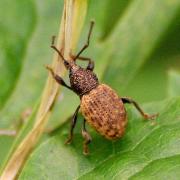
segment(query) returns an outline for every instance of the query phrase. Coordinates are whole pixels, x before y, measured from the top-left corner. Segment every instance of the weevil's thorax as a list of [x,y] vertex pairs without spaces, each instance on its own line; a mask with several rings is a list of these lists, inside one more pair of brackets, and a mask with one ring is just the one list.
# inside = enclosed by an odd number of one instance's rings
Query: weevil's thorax
[[69,77],[70,79],[70,83],[72,88],[80,97],[86,93],[91,91],[93,89],[97,87],[99,83],[98,80],[97,76],[91,71],[86,69],[84,69],[76,65],[73,65],[70,69]]

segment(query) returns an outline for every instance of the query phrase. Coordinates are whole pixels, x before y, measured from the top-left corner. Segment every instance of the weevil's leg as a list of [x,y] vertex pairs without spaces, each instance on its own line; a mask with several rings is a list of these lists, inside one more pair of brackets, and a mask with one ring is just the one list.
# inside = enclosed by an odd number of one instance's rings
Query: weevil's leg
[[73,136],[73,131],[76,124],[78,111],[79,111],[80,105],[79,105],[76,110],[72,118],[71,124],[70,133],[69,137],[65,143],[66,144],[70,144],[72,142]]
[[[76,59],[78,59],[84,61],[88,61],[88,65],[86,69],[93,71],[94,69],[94,61],[89,58],[80,56]],[[74,60],[75,57],[72,55],[71,56]]]
[[88,155],[89,153],[88,145],[92,140],[91,136],[90,135],[87,131],[85,125],[86,121],[84,118],[82,129],[82,135],[84,138],[85,139],[83,145],[83,153],[84,155]]
[[51,48],[53,48],[58,54],[62,59],[65,67],[67,68],[65,69],[69,69],[70,68],[69,63],[64,57],[58,49],[54,44],[55,44],[55,36],[53,36],[52,39]]
[[126,103],[133,104],[135,107],[140,113],[144,118],[145,119],[153,119],[157,117],[159,115],[157,114],[150,115],[144,112],[138,104],[137,102],[132,99],[128,97],[123,97],[120,99],[124,102],[122,103]]
[[59,55],[64,61],[65,59],[63,55],[62,55],[60,51],[59,51],[55,45],[55,42],[56,36],[52,36],[51,48],[53,48]]
[[83,61],[88,61],[88,65],[86,69],[93,71],[94,69],[94,61],[89,58],[85,57],[78,56],[80,57],[77,58]]
[[90,38],[94,24],[94,21],[91,21],[90,23],[90,27],[88,35],[87,42],[86,43],[75,57],[74,60],[76,60],[85,49],[89,46]]
[[56,74],[54,72],[52,68],[48,66],[45,67],[51,72],[51,73],[53,77],[56,81],[58,83],[62,85],[63,86],[64,86],[69,89],[72,90],[72,88],[66,84],[62,78]]

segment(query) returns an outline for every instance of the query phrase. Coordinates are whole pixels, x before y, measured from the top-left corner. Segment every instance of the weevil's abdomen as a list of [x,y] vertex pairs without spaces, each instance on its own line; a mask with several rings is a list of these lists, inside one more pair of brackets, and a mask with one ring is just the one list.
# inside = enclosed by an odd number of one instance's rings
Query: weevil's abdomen
[[115,91],[108,86],[104,84],[100,84],[102,85],[99,85],[88,93],[83,95],[81,101],[81,111],[86,120],[91,126],[95,128],[95,130],[108,139],[116,139],[120,137],[124,134],[125,128],[127,121],[126,112],[123,103],[118,96]]

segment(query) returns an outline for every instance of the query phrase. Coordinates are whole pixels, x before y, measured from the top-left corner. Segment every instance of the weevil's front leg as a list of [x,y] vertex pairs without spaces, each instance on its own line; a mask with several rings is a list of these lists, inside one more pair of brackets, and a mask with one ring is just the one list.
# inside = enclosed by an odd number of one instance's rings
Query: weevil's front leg
[[52,68],[48,66],[45,67],[51,72],[51,73],[53,77],[56,81],[58,83],[62,85],[63,86],[64,86],[69,89],[72,90],[72,88],[66,84],[62,78],[56,74],[54,72]]
[[88,155],[89,153],[88,145],[92,140],[91,136],[90,135],[87,131],[85,125],[86,121],[84,118],[82,129],[82,135],[84,138],[85,139],[83,145],[83,153],[84,155]]
[[80,105],[79,105],[76,110],[72,118],[71,124],[70,133],[69,137],[65,143],[66,144],[70,144],[72,142],[73,136],[73,131],[76,124],[78,111],[79,111]]
[[94,70],[94,61],[89,58],[83,57],[82,58],[81,56],[77,58],[84,61],[88,61],[88,65],[86,69],[92,71]]
[[78,59],[78,58],[85,49],[88,48],[90,40],[90,38],[94,24],[94,21],[91,21],[90,23],[90,27],[87,40],[86,44],[84,45],[74,59],[74,60]]
[[144,112],[140,107],[137,102],[132,99],[128,97],[123,97],[120,99],[124,102],[122,103],[126,103],[133,104],[135,107],[140,113],[144,118],[145,119],[153,119],[157,117],[159,115],[157,114],[150,115]]
[[[84,61],[88,61],[88,65],[86,69],[93,71],[94,69],[94,61],[89,58],[80,56],[76,59],[78,59]],[[73,60],[74,58],[76,57],[72,55],[71,56]]]

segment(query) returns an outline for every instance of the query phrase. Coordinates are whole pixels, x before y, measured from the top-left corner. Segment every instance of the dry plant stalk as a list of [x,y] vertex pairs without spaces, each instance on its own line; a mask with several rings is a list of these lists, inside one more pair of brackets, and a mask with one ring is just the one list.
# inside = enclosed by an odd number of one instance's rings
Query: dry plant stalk
[[[18,175],[30,153],[38,141],[44,129],[51,111],[51,108],[59,92],[59,86],[52,77],[53,76],[49,75],[43,94],[40,106],[37,114],[36,119],[34,126],[30,132],[26,136],[19,145],[15,151],[12,155],[3,172],[0,179],[3,180],[9,180],[16,179]],[[59,35],[57,39],[57,46],[59,50],[63,53],[66,59],[70,59],[70,55],[75,48],[80,34],[86,13],[87,5],[87,0],[64,0],[64,7],[63,14],[60,26],[60,30]],[[60,58],[56,52],[54,54],[52,66],[55,72],[61,76],[63,76],[66,71],[62,62]]]

